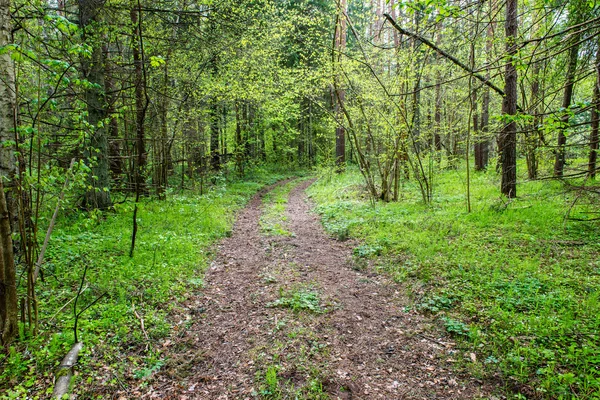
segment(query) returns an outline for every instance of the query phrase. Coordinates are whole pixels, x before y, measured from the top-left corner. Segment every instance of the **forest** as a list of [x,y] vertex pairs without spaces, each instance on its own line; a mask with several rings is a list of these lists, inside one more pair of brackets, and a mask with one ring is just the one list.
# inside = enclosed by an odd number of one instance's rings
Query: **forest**
[[383,399],[600,399],[600,194],[598,157],[600,112],[600,3],[589,0],[0,0],[0,399]]

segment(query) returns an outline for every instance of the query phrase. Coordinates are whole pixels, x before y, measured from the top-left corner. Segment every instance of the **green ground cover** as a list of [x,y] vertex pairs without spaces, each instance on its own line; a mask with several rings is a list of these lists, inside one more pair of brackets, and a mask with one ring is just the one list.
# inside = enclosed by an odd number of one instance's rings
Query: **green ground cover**
[[287,218],[285,214],[287,204],[290,191],[299,183],[298,180],[292,180],[284,184],[265,194],[262,202],[263,206],[262,212],[260,220],[261,231],[267,235],[280,236],[288,236],[292,234],[287,228],[286,225]]
[[[356,257],[378,257],[375,263],[378,269],[409,287],[416,309],[435,316],[446,330],[457,337],[464,352],[456,361],[476,376],[487,377],[501,383],[517,398],[529,397],[594,399],[600,396],[600,259],[599,224],[569,221],[564,218],[576,195],[557,181],[535,181],[519,184],[519,198],[511,202],[499,198],[497,176],[492,172],[474,174],[471,184],[473,211],[466,213],[464,170],[442,171],[436,179],[432,206],[422,205],[416,185],[409,183],[402,188],[402,199],[396,203],[371,203],[364,193],[362,179],[357,170],[338,175],[324,174],[309,190],[327,230],[340,239],[354,237],[362,239],[363,244],[354,251]],[[570,215],[586,216],[590,206],[576,206]]]
[[[220,180],[203,196],[194,191],[168,194],[166,201],[149,198],[141,200],[138,213],[139,228],[134,258],[128,256],[130,241],[133,203],[128,201],[115,206],[115,211],[90,214],[74,209],[64,211],[58,222],[47,251],[44,278],[37,286],[40,308],[40,334],[32,338],[22,332],[21,337],[10,349],[9,355],[0,354],[0,398],[33,398],[51,392],[54,369],[73,343],[74,298],[80,285],[85,265],[87,270],[82,293],[77,302],[78,313],[101,296],[100,300],[81,315],[78,325],[78,339],[84,343],[76,379],[75,392],[87,398],[132,384],[144,385],[148,377],[161,368],[166,361],[158,339],[165,338],[171,333],[173,325],[169,318],[169,312],[184,302],[189,293],[203,285],[203,274],[212,256],[211,245],[231,232],[235,212],[243,206],[252,195],[265,185],[290,176],[290,174],[257,169],[247,174],[244,180]],[[145,332],[140,328],[143,319]]]

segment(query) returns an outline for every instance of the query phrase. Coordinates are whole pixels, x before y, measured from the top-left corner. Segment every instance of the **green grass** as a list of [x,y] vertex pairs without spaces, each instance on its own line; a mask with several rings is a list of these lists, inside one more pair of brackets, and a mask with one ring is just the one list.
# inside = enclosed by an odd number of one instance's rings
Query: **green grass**
[[263,200],[263,208],[261,217],[259,222],[263,233],[274,236],[289,236],[293,234],[286,229],[287,218],[285,214],[287,204],[290,191],[298,184],[298,180],[292,180],[289,182],[277,187],[264,195]]
[[[501,373],[507,388],[547,398],[597,399],[600,392],[600,250],[599,224],[567,221],[564,217],[575,196],[556,181],[535,181],[519,184],[519,198],[509,203],[499,197],[498,177],[493,171],[474,174],[471,184],[473,212],[466,212],[464,171],[441,171],[434,182],[434,200],[431,206],[421,204],[418,189],[412,181],[401,187],[402,199],[396,203],[370,203],[364,193],[360,174],[353,170],[345,174],[324,176],[309,189],[327,230],[339,238],[340,232],[363,240],[363,245],[355,250],[355,256],[369,256],[382,252],[378,269],[410,287],[416,308],[439,319],[441,326],[460,340],[467,356],[464,364],[475,374],[490,376]],[[581,215],[590,210],[585,205],[573,211]],[[468,352],[476,353],[478,362],[469,361]]]
[[[84,342],[76,379],[75,392],[85,398],[93,397],[95,393],[107,393],[128,385],[143,385],[164,365],[165,351],[161,344],[163,339],[172,333],[178,322],[170,320],[169,313],[176,310],[192,291],[200,289],[204,272],[212,256],[211,245],[231,232],[235,211],[242,207],[257,190],[289,175],[279,175],[262,169],[250,172],[245,180],[221,181],[203,196],[190,192],[169,195],[167,200],[143,199],[138,210],[139,230],[134,258],[128,258],[133,203],[116,204],[114,212],[86,213],[73,209],[64,213],[58,221],[47,252],[43,280],[37,285],[40,307],[41,333],[36,337],[22,336],[11,348],[8,356],[0,355],[0,394],[0,398],[19,398],[41,396],[51,391],[53,370],[73,343],[73,301],[86,264],[88,269],[84,285],[86,289],[78,301],[77,309],[81,310],[101,295],[105,295],[81,316],[78,330],[79,340]],[[140,318],[144,320],[148,343],[142,330]]]

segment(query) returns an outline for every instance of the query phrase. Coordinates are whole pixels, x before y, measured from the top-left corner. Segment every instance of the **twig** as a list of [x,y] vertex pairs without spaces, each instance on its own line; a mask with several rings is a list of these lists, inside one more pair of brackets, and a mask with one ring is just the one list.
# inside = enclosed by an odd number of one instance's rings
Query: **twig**
[[148,350],[149,342],[149,338],[147,333],[145,329],[144,319],[139,315],[135,309],[135,306],[133,302],[132,303],[133,313],[140,322],[141,328],[142,331],[146,341],[146,351]]
[[[75,296],[61,307],[49,320],[49,322],[52,322],[60,312],[66,308],[69,304],[75,300],[77,296]],[[87,290],[89,286],[85,285],[87,286],[81,290],[82,294],[85,290]]]

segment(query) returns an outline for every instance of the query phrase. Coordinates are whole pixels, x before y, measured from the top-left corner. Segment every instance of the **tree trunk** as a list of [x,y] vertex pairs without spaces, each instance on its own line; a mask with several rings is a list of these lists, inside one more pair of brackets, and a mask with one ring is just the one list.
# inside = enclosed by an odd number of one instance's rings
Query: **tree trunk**
[[210,101],[210,111],[209,115],[210,121],[210,141],[211,163],[211,168],[214,172],[220,170],[221,164],[220,166],[219,135],[219,117],[220,117],[217,100],[213,97]]
[[94,85],[86,86],[85,95],[88,111],[88,122],[92,128],[89,144],[85,154],[91,170],[88,183],[91,189],[87,191],[84,197],[84,206],[88,208],[106,209],[112,205],[109,188],[110,188],[108,147],[107,131],[104,125],[107,114],[106,103],[104,93],[105,84],[104,75],[105,70],[103,49],[98,44],[93,31],[98,22],[97,17],[102,4],[93,0],[79,0],[80,23],[83,33],[83,41],[89,44],[92,48],[92,55],[91,60],[82,60],[82,66],[83,76]]
[[[489,132],[489,116],[490,90],[489,86],[483,87],[481,116],[480,127],[480,137],[477,139],[476,146],[478,150],[476,157],[476,170],[483,170],[487,168],[489,161],[489,151],[490,147]],[[489,13],[491,20],[488,26],[486,36],[486,65],[487,63],[486,80],[490,79],[492,66],[491,62],[493,58],[492,52],[493,48],[493,41],[496,23],[495,22],[495,9],[491,1]]]
[[596,173],[596,167],[599,144],[599,137],[600,103],[600,39],[598,42],[598,46],[596,57],[596,81],[594,85],[593,101],[591,115],[590,149],[588,167],[588,174],[591,179],[595,179]]
[[[10,219],[10,215],[4,193],[4,186],[0,178],[0,346],[6,346],[16,335],[18,331],[18,306],[16,288],[16,271],[13,252],[13,246],[11,234]],[[4,6],[4,2],[0,2],[0,8]]]
[[501,187],[501,193],[510,198],[516,197],[516,127],[516,123],[513,119],[517,111],[517,72],[514,58],[517,52],[517,47],[516,43],[518,26],[517,15],[517,0],[507,0],[506,5],[506,17],[505,26],[507,61],[505,68],[505,85],[503,102],[502,107],[502,114],[505,122],[500,134],[499,149],[501,156],[502,178]]
[[109,165],[110,171],[115,182],[119,181],[123,171],[121,156],[121,147],[119,143],[119,130],[118,121],[115,108],[116,97],[114,91],[115,90],[113,80],[113,70],[110,65],[110,58],[109,54],[110,50],[108,45],[103,46],[105,69],[105,89],[107,105],[107,114],[110,120],[109,121],[108,129],[109,133],[108,137],[109,155]]
[[[435,94],[434,117],[435,128],[434,129],[434,149],[436,152],[436,158],[439,163],[441,160],[441,156],[440,151],[442,150],[441,141],[441,119],[442,115],[441,110],[442,103],[441,88],[442,74],[439,68],[436,74]],[[437,25],[437,32],[436,45],[440,46],[441,40],[441,34],[443,27],[441,20]],[[436,61],[439,63],[441,59],[440,55],[436,53]],[[395,29],[394,31],[396,34],[397,32]]]
[[575,34],[574,39],[570,42],[572,47],[569,52],[569,57],[566,75],[566,81],[564,89],[562,107],[565,111],[565,113],[561,120],[562,124],[558,131],[557,144],[554,169],[554,176],[559,177],[563,176],[566,157],[565,151],[566,139],[565,130],[570,118],[568,110],[571,104],[572,97],[575,81],[575,75],[578,59],[578,55],[579,45],[575,44],[579,41],[580,34]]
[[537,150],[539,142],[539,135],[538,131],[539,121],[539,110],[538,106],[539,98],[539,87],[540,89],[539,76],[540,70],[539,63],[535,63],[532,69],[532,74],[533,78],[531,86],[531,102],[530,112],[533,116],[533,122],[529,125],[526,133],[525,134],[525,142],[526,158],[528,174],[528,179],[537,179],[538,167]]
[[[346,0],[340,0],[334,38],[334,64],[341,64],[342,54],[346,46],[347,24],[346,17],[347,8],[347,4]],[[345,129],[341,123],[336,128],[336,163],[339,172],[344,169],[346,161],[345,157],[346,149],[345,139],[346,135]],[[341,109],[345,100],[345,91],[340,86],[340,81],[339,72],[334,77],[334,111],[339,121],[343,120],[343,115]]]
[[136,165],[134,174],[135,178],[136,191],[142,193],[146,193],[146,169],[147,155],[145,147],[145,118],[148,102],[146,90],[145,74],[143,62],[143,45],[140,24],[140,15],[139,4],[134,1],[132,7],[130,14],[131,22],[133,27],[132,36],[132,49],[134,68],[134,77],[135,97],[136,117],[135,121],[136,133]]
[[[17,231],[18,221],[17,192],[16,190],[17,166],[15,154],[15,145],[5,145],[16,142],[15,122],[16,110],[16,93],[14,69],[14,65],[9,52],[0,54],[0,144],[0,181],[4,180],[6,189],[6,199],[10,213],[10,221],[13,231]],[[0,48],[12,42],[10,11],[10,0],[0,0]]]

